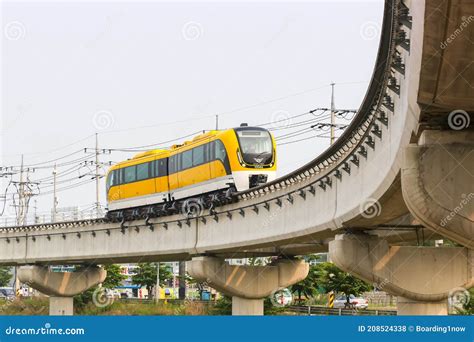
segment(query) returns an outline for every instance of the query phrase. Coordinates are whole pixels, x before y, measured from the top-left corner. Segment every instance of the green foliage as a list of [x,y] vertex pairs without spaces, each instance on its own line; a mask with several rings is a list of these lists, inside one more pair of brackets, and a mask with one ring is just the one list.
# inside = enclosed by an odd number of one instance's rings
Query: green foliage
[[318,281],[317,277],[318,275],[318,265],[311,265],[311,262],[319,259],[319,257],[314,255],[309,255],[311,256],[305,257],[306,261],[310,263],[310,266],[308,276],[303,280],[295,284],[290,287],[290,291],[294,294],[296,294],[298,298],[298,302],[302,302],[302,297],[304,296],[308,299],[313,297],[318,291],[317,285]]
[[[151,290],[156,284],[157,274],[157,263],[139,263],[137,268],[136,273],[132,278],[132,283],[138,285],[146,287],[149,292],[150,297],[152,293]],[[168,280],[172,279],[173,276],[168,267],[164,264],[160,264],[160,280],[160,286],[163,286]]]
[[326,292],[334,291],[335,292],[344,294],[348,303],[349,303],[351,294],[357,296],[366,291],[370,290],[371,286],[367,283],[355,277],[351,274],[343,271],[333,264],[328,262],[317,264],[318,267],[316,272],[319,285],[323,287]]
[[73,297],[74,303],[74,310],[79,311],[86,307],[88,304],[92,302],[92,299],[94,291],[99,287],[95,286],[95,287],[89,289]]
[[[101,286],[107,289],[112,289],[116,287],[121,285],[122,281],[127,277],[121,273],[121,269],[119,265],[115,264],[103,265],[103,267],[107,272],[106,278]],[[80,310],[84,308],[88,304],[92,302],[93,293],[99,286],[95,286],[74,297],[74,307]],[[82,267],[77,267],[76,271],[82,269]]]
[[11,267],[0,267],[0,287],[3,287],[8,285],[12,276],[11,269]]
[[268,264],[272,261],[272,258],[270,257],[252,257],[248,259],[248,265],[251,266],[264,266]]
[[474,288],[471,288],[469,291],[469,300],[464,303],[463,302],[462,308],[457,309],[456,312],[457,314],[462,315],[474,315]]
[[103,287],[109,289],[113,289],[121,285],[124,279],[125,281],[126,277],[126,276],[121,273],[121,268],[119,265],[115,264],[111,264],[109,265],[105,265],[104,268],[107,272],[107,276],[105,280],[102,284]]
[[231,297],[227,296],[222,296],[222,297],[218,299],[213,307],[211,308],[210,313],[213,315],[231,315],[232,313],[232,301]]

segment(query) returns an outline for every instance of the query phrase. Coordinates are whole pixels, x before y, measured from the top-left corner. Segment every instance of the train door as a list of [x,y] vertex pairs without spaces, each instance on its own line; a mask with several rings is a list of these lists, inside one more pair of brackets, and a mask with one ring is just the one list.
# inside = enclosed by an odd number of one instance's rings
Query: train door
[[153,162],[152,161],[148,162],[142,163],[136,165],[136,181],[134,185],[135,196],[143,196],[152,194],[156,192],[155,185],[155,181],[153,177],[152,172]]
[[178,174],[179,166],[179,162],[180,154],[177,154],[170,156],[168,160],[168,174],[169,188],[170,196],[173,197],[173,192],[177,189],[179,188]]
[[110,172],[107,179],[107,200],[108,202],[112,202],[120,199],[120,178],[119,180],[120,173],[120,169],[117,169]]
[[163,193],[163,199],[167,197],[167,192],[169,191],[168,168],[168,158],[162,158],[154,161],[154,176],[156,193]]
[[203,144],[192,149],[192,155],[193,169],[192,175],[194,184],[203,182],[207,181],[211,178],[210,175],[210,169],[208,161],[208,155],[207,148],[208,144]]
[[193,167],[193,153],[192,149],[190,149],[180,153],[179,163],[178,181],[179,189],[189,186],[193,185],[195,183],[196,175],[195,171]]
[[220,140],[210,141],[210,171],[212,179],[218,178],[227,175],[226,165],[230,165],[228,160],[227,155],[224,144]]

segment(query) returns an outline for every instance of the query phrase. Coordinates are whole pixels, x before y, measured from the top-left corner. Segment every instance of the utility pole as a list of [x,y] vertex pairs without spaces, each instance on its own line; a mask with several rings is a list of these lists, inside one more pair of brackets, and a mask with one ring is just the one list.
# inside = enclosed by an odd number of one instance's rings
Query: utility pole
[[34,205],[34,222],[35,224],[39,223],[39,218],[37,214],[37,201],[35,198]]
[[100,196],[100,179],[105,176],[100,173],[101,167],[113,165],[111,161],[105,162],[101,162],[98,157],[102,154],[110,154],[111,150],[104,149],[100,150],[99,145],[98,133],[95,133],[95,148],[85,148],[83,152],[88,153],[92,150],[95,157],[94,160],[86,161],[84,162],[84,166],[94,166],[95,170],[91,170],[89,173],[78,176],[81,178],[86,176],[90,176],[92,180],[95,180],[96,192],[94,208],[91,212],[91,217],[95,211],[96,217],[100,217],[102,215],[101,211]]
[[[24,192],[23,173],[24,157],[22,153],[21,158],[20,171],[19,194],[19,201],[16,213],[17,215],[17,226],[22,226],[23,224],[23,200]],[[20,287],[20,284],[18,276],[18,266],[14,266],[14,287],[15,295],[18,296]]]
[[98,133],[95,133],[95,170],[96,190],[96,216],[100,218],[100,208],[99,189],[100,182],[99,167],[100,167],[99,162],[99,152]]
[[160,298],[160,262],[157,262],[157,277],[156,282],[155,299],[156,303],[158,303]]
[[23,212],[24,208],[23,204],[24,192],[24,184],[23,179],[24,167],[24,158],[22,154],[21,156],[20,172],[19,191],[19,203],[17,213],[17,226],[22,226],[24,222],[24,217]]
[[[28,209],[30,198],[34,195],[26,189],[30,190],[28,185],[31,183],[28,178],[28,171],[34,171],[34,169],[24,168],[24,157],[22,154],[19,174],[20,172],[20,178],[18,184],[18,204],[16,212],[17,216],[16,221],[17,226],[21,226],[25,225],[27,218]],[[14,285],[15,293],[17,294],[20,287],[20,283],[17,275],[18,273],[18,269],[15,265],[14,276]]]
[[56,164],[54,165],[53,174],[53,203],[52,218],[52,222],[56,222],[57,216],[57,203],[58,205],[57,194],[56,182],[57,178],[57,171]]
[[214,129],[218,130],[218,119],[219,121],[218,117],[220,116],[216,115],[215,116],[215,120],[216,128]]
[[185,261],[179,261],[179,299],[181,300],[185,300],[186,298],[186,266]]
[[330,145],[332,145],[334,143],[335,139],[335,106],[334,93],[334,89],[335,83],[331,83],[330,86],[331,84],[331,117],[330,136]]

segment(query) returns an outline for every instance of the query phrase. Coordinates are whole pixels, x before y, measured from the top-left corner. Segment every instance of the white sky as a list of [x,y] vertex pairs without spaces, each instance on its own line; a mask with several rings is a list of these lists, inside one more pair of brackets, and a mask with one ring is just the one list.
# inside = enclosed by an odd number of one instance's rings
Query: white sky
[[[330,82],[336,82],[336,108],[357,109],[362,100],[371,76],[378,45],[379,32],[383,11],[383,1],[239,2],[126,2],[33,2],[3,1],[2,6],[1,74],[2,166],[19,165],[22,153],[27,165],[57,158],[85,147],[94,147],[93,133],[98,132],[101,148],[122,148],[156,143],[214,127],[214,115],[219,114],[220,128],[237,126],[242,122],[257,124],[308,111],[314,108],[330,106]],[[280,176],[309,161],[329,145],[328,138],[316,138],[278,148]],[[93,182],[84,186],[59,193],[59,207],[84,205],[95,201],[95,188]],[[52,204],[52,195],[37,196],[38,211],[49,211]],[[100,157],[104,161],[125,159],[132,154],[116,153]],[[51,169],[37,170],[30,178],[34,180],[51,175]],[[91,178],[87,176],[61,185],[61,187]],[[86,173],[84,169],[63,178],[67,179]],[[82,153],[57,162],[83,157]],[[43,184],[42,192],[52,189]],[[102,185],[101,198],[103,202],[105,190]]]

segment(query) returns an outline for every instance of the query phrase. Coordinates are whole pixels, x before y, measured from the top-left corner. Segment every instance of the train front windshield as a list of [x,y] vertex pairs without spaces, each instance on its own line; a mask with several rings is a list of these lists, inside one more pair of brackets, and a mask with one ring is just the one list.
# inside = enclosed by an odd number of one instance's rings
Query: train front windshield
[[267,165],[271,163],[273,159],[273,146],[271,137],[268,131],[264,130],[258,130],[247,129],[243,130],[237,130],[237,134],[243,159],[246,164],[255,165]]

